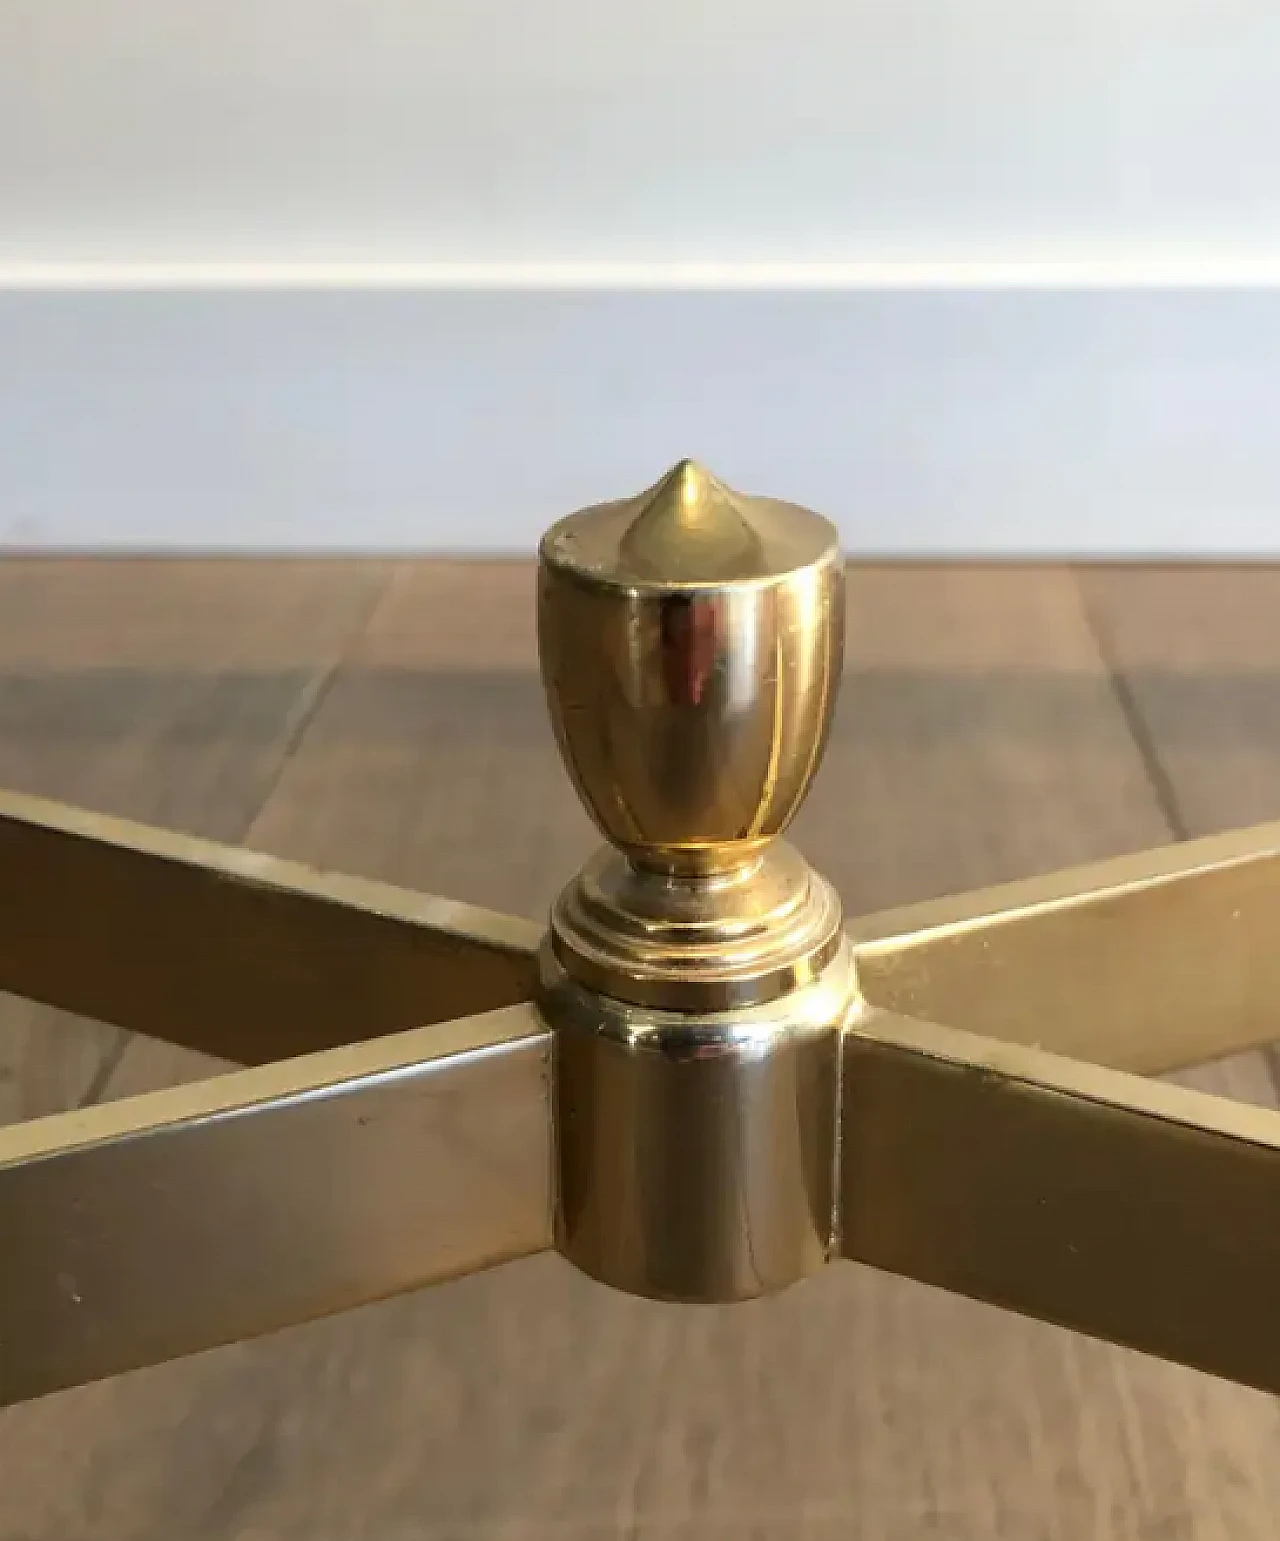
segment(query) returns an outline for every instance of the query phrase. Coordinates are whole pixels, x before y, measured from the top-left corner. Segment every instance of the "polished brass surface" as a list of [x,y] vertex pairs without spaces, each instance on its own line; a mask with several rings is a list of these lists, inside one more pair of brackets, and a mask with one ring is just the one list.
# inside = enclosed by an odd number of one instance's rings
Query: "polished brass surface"
[[685,1302],[742,1300],[779,1290],[826,1263],[833,1236],[836,1119],[841,1028],[848,1014],[852,984],[851,959],[846,945],[812,984],[768,1005],[704,1014],[668,1012],[601,997],[568,980],[549,948],[545,955],[544,1009],[556,1028],[555,1119],[558,1149],[557,1244],[562,1253],[591,1276],[632,1293]]
[[1154,1074],[1226,1055],[1276,1038],[1280,1028],[1280,823],[1211,837],[856,920],[851,926],[862,993],[882,1008],[1125,1070]]
[[568,770],[589,812],[610,843],[647,868],[683,871],[718,871],[741,864],[787,826],[800,804],[823,753],[843,658],[843,568],[835,530],[825,519],[795,506],[732,493],[701,468],[686,460],[639,498],[585,510],[554,525],[540,544],[539,647],[552,721]]
[[638,498],[581,511],[556,525],[541,542],[538,637],[544,684],[560,750],[590,814],[610,842],[563,891],[553,907],[540,1003],[557,1036],[558,1247],[593,1277],[635,1293],[685,1302],[746,1299],[790,1284],[825,1262],[832,1230],[838,1035],[854,994],[837,895],[795,851],[775,840],[798,809],[825,747],[843,655],[843,571],[833,527],[806,509],[734,493],[687,460]]
[[844,1046],[841,1170],[842,1251],[846,1257],[1274,1392],[1280,1392],[1280,1227],[1280,1114],[871,1009],[851,1024]]
[[550,1244],[549,1038],[530,1006],[502,1010],[0,1130],[0,1405],[305,1320],[543,1249]]
[[554,1245],[590,1274],[622,1288],[671,1300],[741,1299],[789,1284],[836,1254],[1280,1392],[1280,1340],[1271,1319],[1280,1284],[1280,1115],[1133,1078],[1266,1042],[1280,1030],[1280,826],[1267,826],[854,921],[845,937],[835,893],[780,839],[821,758],[841,666],[842,572],[832,527],[802,509],[734,493],[686,461],[645,495],[571,516],[544,539],[539,581],[540,643],[548,703],[568,771],[608,842],[555,902],[547,937],[519,921],[15,796],[0,795],[0,987],[253,1066],[220,1079],[0,1130],[0,1403],[259,1332]]
[[510,917],[356,878],[317,873],[301,865],[0,791],[0,988],[242,1064],[258,1064],[491,1009],[530,998],[535,984],[538,928]]
[[557,742],[585,806],[614,849],[601,854],[561,895],[550,920],[553,945],[564,971],[588,988],[644,1006],[715,1011],[775,999],[815,978],[839,942],[840,909],[833,892],[794,854],[769,845],[793,818],[822,756],[839,680],[843,650],[843,571],[835,531],[824,519],[798,507],[732,492],[695,463],[683,461],[654,487],[632,500],[586,509],[554,525],[541,542],[538,607],[542,672]]
[[585,986],[639,1005],[711,1011],[774,1001],[818,978],[842,943],[840,902],[831,886],[784,843],[731,869],[718,874],[655,873],[606,850],[599,852],[557,899],[552,912],[551,944],[561,965]]

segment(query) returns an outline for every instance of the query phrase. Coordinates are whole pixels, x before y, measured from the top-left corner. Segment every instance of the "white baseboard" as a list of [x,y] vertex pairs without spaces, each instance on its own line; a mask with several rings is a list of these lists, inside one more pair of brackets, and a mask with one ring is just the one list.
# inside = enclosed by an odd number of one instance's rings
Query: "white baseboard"
[[1280,557],[1280,287],[822,284],[809,287],[323,286],[93,286],[67,284],[0,287],[0,544],[29,549],[527,552],[546,523],[577,505],[639,489],[684,454],[702,459],[732,484],[808,503],[835,518],[852,553],[874,556]]

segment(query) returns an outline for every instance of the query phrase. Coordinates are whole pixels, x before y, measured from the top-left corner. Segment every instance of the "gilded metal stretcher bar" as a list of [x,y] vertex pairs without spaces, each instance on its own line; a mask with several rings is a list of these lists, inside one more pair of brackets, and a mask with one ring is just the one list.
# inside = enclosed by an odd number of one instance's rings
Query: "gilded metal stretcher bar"
[[[647,1211],[622,1218],[642,1240],[630,1262],[604,1230],[573,1232],[565,1192],[606,1178],[566,1169],[578,1094],[651,1121],[599,1164],[623,1163],[605,1197],[636,1193],[665,1217],[686,1156],[691,1194],[757,1183],[757,1167],[791,1151],[758,1146],[753,1120],[778,1088],[798,1106],[800,1160],[812,1128],[823,1182],[794,1178],[830,1204],[811,1216],[826,1260],[870,1265],[1272,1391],[1280,1391],[1280,1115],[1144,1077],[1256,1046],[1276,1036],[1280,1002],[1280,823],[847,922],[796,990],[811,990],[845,956],[854,982],[831,1036],[814,1038],[816,1079],[763,1080],[795,1047],[798,1017],[772,1038],[786,990],[713,1009],[672,1007],[667,995],[707,962],[705,939],[665,975],[641,948],[618,996],[593,985],[624,922],[662,929],[643,905],[717,892],[747,865],[709,865],[704,844],[680,843],[656,815],[634,836],[592,811],[631,864],[566,891],[547,941],[540,927],[457,904],[6,793],[0,796],[0,988],[216,1056],[230,1068],[202,1082],[0,1129],[0,1405],[239,1339],[556,1247],[608,1282],[684,1299],[661,1282]],[[775,516],[684,465],[623,520],[727,517],[717,499],[773,539]],[[678,570],[593,590],[571,570],[589,624],[604,626],[624,589],[630,626],[652,599],[661,637],[681,575]],[[720,1144],[697,1087],[731,1053],[739,1120]],[[584,1000],[604,1018],[628,1004],[606,1068],[596,1038],[572,1016]],[[544,633],[570,614],[544,547]],[[762,579],[699,575],[696,592],[758,596]],[[595,771],[561,725],[569,770],[591,806]],[[759,981],[720,936],[716,980]],[[760,1225],[748,1190],[744,1212],[707,1211],[728,1229]],[[625,887],[650,870],[641,841],[668,854],[650,888]],[[671,1140],[636,1190],[652,1127]],[[720,1240],[689,1239],[701,1270]],[[771,981],[800,955],[767,953]],[[678,725],[710,708],[684,695]],[[760,1175],[770,1205],[793,1190]],[[828,1041],[834,1082],[829,1102],[821,1092]],[[813,566],[777,564],[771,584]],[[653,759],[625,774],[660,778]],[[756,643],[731,627],[723,647]]]

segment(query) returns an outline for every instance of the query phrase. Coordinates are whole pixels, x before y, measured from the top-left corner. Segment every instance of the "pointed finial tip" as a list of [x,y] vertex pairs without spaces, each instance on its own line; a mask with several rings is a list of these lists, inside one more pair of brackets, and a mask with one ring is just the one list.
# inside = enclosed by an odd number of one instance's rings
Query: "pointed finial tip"
[[682,501],[686,504],[696,500],[705,493],[708,487],[718,485],[715,479],[702,464],[690,458],[682,458],[667,474],[659,485],[669,484],[678,490]]
[[698,462],[688,457],[679,461],[650,488],[630,501],[634,511],[634,527],[658,519],[686,519],[695,512],[704,517],[714,511],[741,519],[734,495]]
[[694,587],[768,578],[829,558],[838,544],[834,529],[817,515],[796,506],[736,493],[698,461],[687,457],[676,462],[655,484],[634,498],[585,509],[556,524],[543,540],[543,557],[600,582],[623,585]]

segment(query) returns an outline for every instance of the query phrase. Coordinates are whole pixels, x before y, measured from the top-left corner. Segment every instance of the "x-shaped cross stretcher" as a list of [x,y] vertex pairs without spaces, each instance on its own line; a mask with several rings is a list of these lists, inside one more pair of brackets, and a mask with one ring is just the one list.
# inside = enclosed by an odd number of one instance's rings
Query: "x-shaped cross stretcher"
[[20,797],[0,794],[0,988],[243,1066],[211,1079],[0,1129],[0,1405],[254,1335],[555,1247],[600,1279],[669,1300],[728,1300],[777,1288],[837,1258],[870,1265],[1256,1386],[1280,1390],[1280,1115],[1144,1077],[1228,1055],[1280,1037],[1280,823],[842,923],[836,895],[779,841],[820,760],[842,660],[843,566],[833,527],[802,508],[737,494],[685,461],[646,494],[565,519],[543,539],[539,582],[540,652],[556,736],[577,789],[612,848],[588,864],[552,908],[550,931],[456,903]]
[[[245,1066],[207,1080],[0,1129],[0,1403],[11,1403],[435,1283],[551,1247],[554,1237],[553,1034],[533,1006],[539,928],[449,901],[8,794],[0,798],[0,988]],[[859,919],[849,927],[864,1001],[844,1029],[836,1254],[1273,1391],[1280,1391],[1280,1114],[1143,1077],[1241,1051],[1275,1036],[1280,1000],[1280,825],[1268,825]]]

